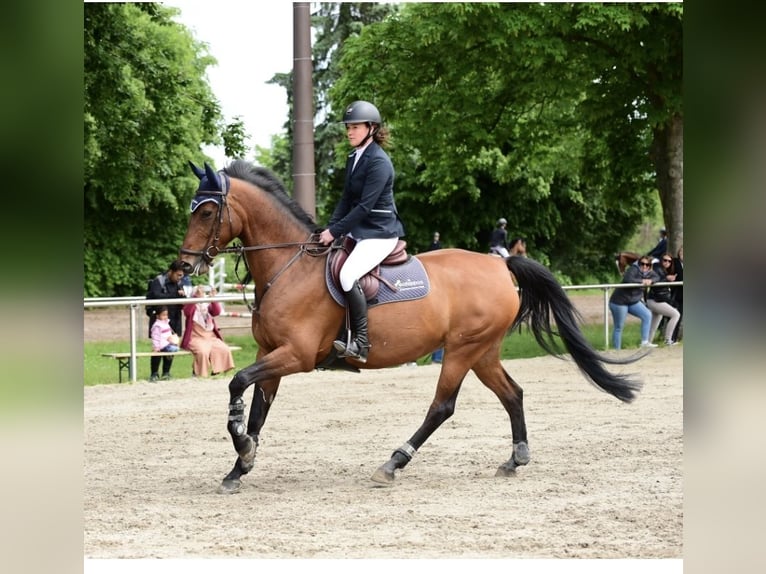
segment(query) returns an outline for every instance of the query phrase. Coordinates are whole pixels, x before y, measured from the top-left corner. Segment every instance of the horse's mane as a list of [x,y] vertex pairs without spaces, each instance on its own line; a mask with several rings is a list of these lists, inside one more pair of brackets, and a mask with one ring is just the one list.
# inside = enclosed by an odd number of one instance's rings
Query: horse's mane
[[231,177],[246,181],[269,193],[281,203],[294,217],[305,225],[311,231],[315,230],[316,224],[312,217],[304,211],[299,204],[289,197],[281,181],[271,170],[261,166],[256,166],[245,160],[234,160],[222,170]]

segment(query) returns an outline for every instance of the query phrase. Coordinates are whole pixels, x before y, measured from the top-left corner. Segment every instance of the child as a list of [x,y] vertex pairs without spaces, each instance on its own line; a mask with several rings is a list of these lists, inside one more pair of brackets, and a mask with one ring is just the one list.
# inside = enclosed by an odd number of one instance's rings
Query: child
[[[157,309],[156,315],[156,319],[151,328],[151,338],[153,351],[158,352],[176,352],[179,350],[178,341],[178,337],[173,331],[170,325],[168,307],[162,306]],[[170,369],[172,365],[173,356],[162,356],[162,365],[163,369],[162,379],[170,379]],[[149,380],[152,382],[158,381],[159,377],[157,370],[159,366],[159,360],[153,361],[160,357],[152,357],[152,372]]]

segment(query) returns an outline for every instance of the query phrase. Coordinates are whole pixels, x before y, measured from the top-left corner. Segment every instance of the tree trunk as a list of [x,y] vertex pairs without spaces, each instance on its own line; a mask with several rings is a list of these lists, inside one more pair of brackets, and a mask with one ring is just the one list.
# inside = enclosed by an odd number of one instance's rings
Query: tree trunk
[[678,250],[683,244],[683,118],[682,114],[675,114],[666,122],[658,126],[653,130],[652,159],[656,172],[656,178],[663,214],[663,218],[668,234],[668,251],[675,256]]

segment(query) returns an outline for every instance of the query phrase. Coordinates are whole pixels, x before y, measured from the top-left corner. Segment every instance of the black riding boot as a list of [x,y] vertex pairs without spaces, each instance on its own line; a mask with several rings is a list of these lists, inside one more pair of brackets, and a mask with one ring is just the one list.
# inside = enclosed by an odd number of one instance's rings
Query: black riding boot
[[334,347],[339,353],[341,357],[348,357],[353,358],[363,363],[366,363],[370,345],[368,339],[367,302],[364,294],[358,281],[355,281],[350,291],[345,292],[350,319],[351,328],[353,333],[352,339],[347,348],[346,341],[338,340],[334,341]]

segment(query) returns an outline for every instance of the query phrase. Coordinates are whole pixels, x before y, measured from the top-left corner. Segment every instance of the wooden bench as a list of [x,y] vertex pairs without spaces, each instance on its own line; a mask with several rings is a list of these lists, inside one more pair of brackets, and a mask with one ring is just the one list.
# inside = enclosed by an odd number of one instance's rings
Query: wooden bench
[[[119,383],[122,383],[122,374],[123,370],[127,370],[130,374],[130,364],[131,352],[113,352],[111,353],[102,353],[102,356],[110,358],[116,359],[118,363],[118,375]],[[146,352],[136,352],[135,355],[137,359],[141,357],[149,357],[180,356],[190,355],[192,354],[189,350],[180,349],[179,351],[173,352],[150,351]],[[243,347],[235,346],[229,346],[229,348],[232,352],[241,350]]]

